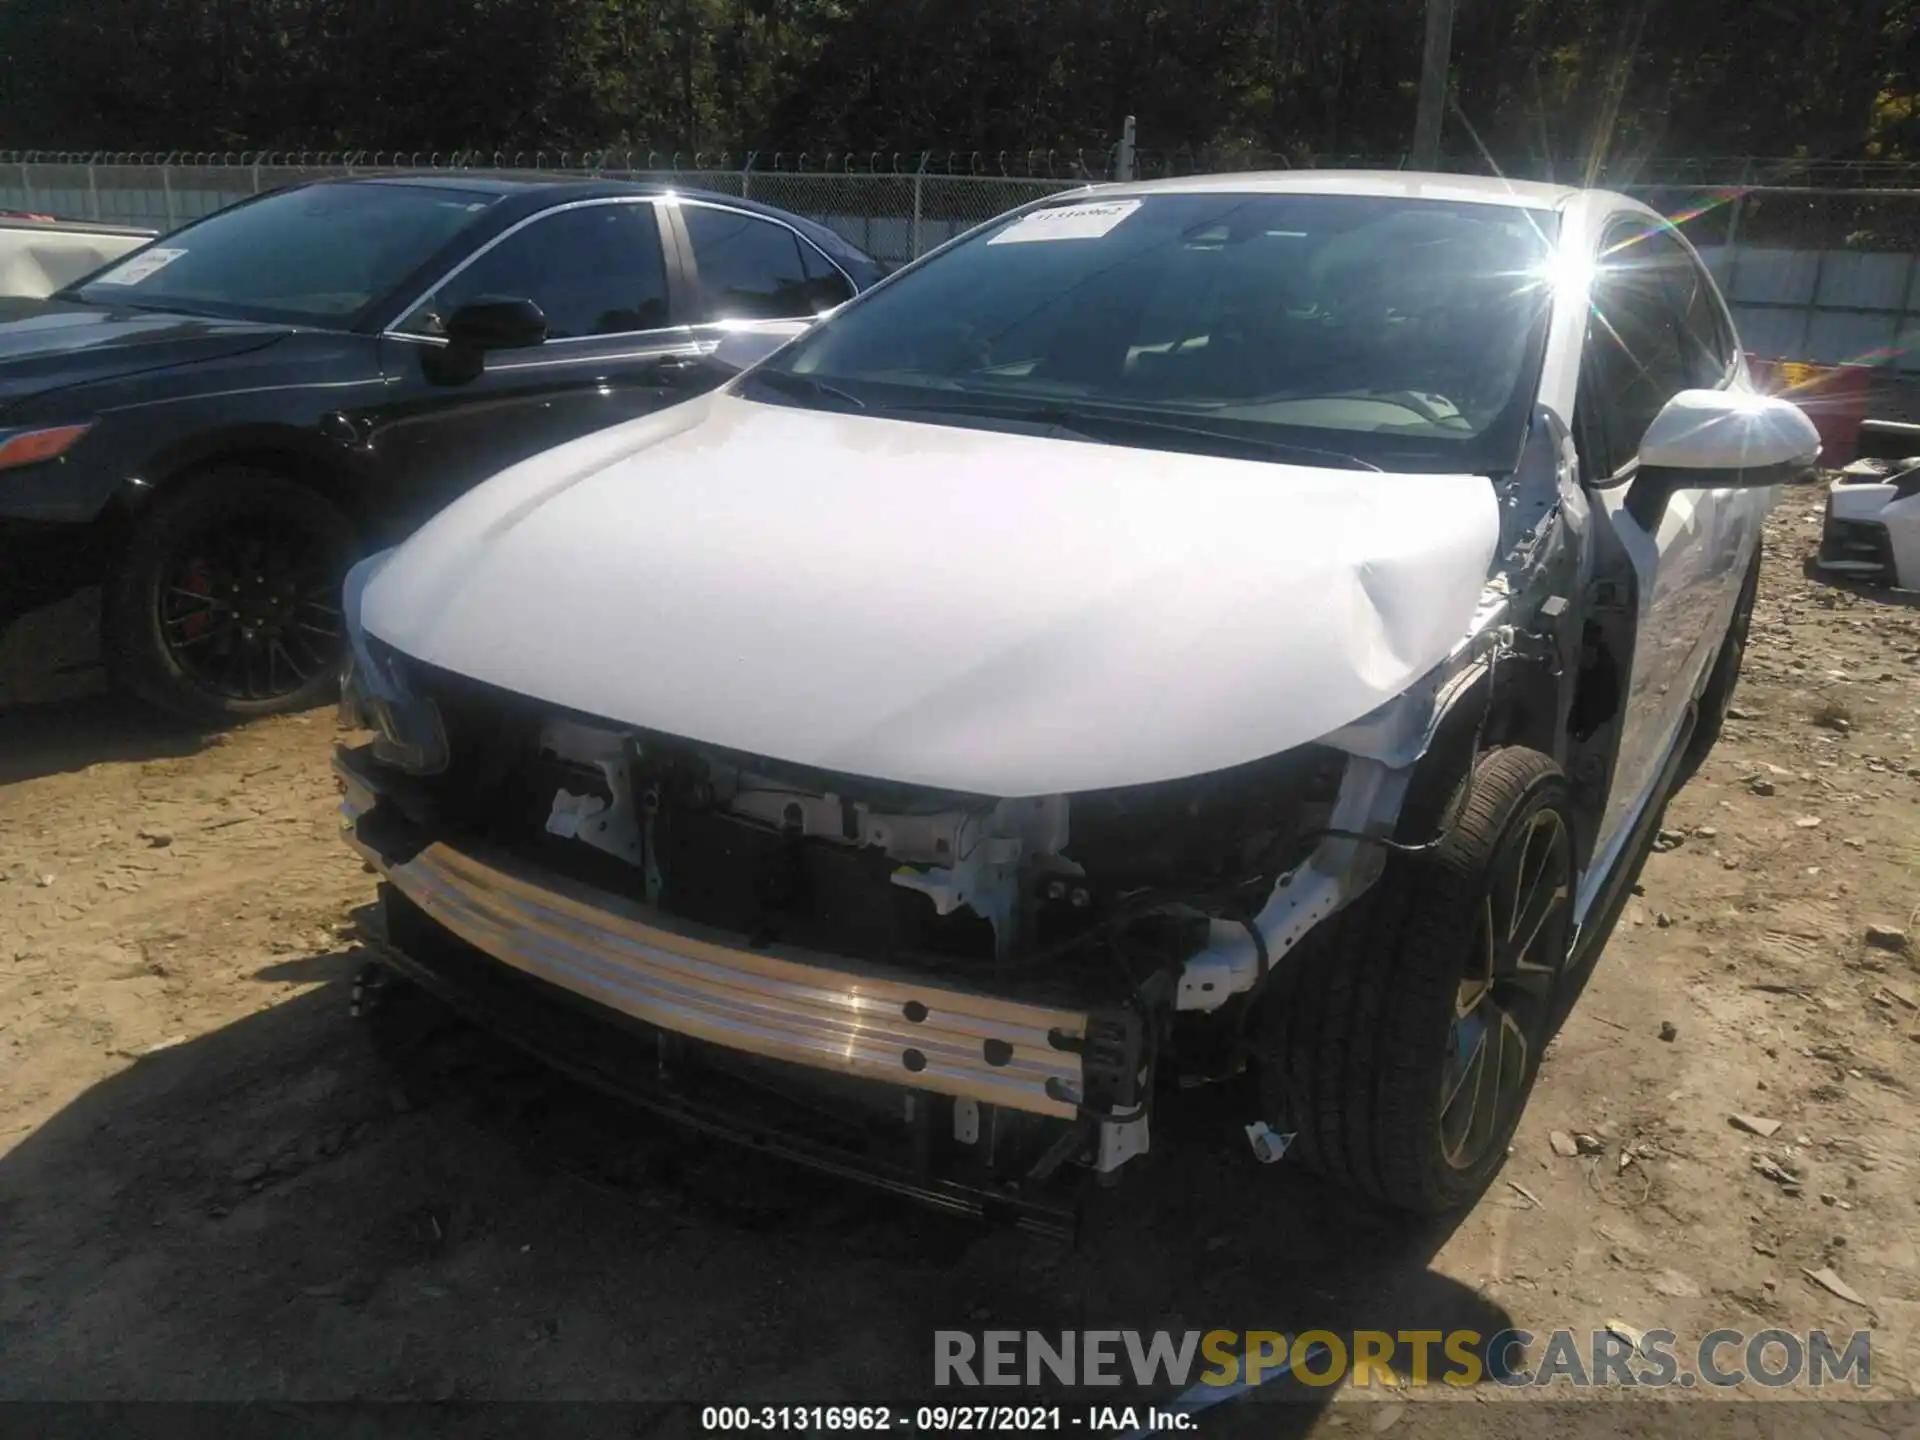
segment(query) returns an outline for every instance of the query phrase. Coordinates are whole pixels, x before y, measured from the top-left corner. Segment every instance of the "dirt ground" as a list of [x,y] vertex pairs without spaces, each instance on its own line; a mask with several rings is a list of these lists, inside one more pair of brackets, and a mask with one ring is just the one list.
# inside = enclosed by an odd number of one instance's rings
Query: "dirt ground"
[[[354,914],[374,883],[337,837],[329,712],[204,737],[154,730],[102,698],[17,707],[0,721],[0,1399],[207,1399],[299,1404],[352,1397],[860,1402],[926,1397],[935,1328],[1600,1328],[1873,1330],[1873,1398],[1920,1397],[1920,1140],[1912,1090],[1920,1070],[1920,627],[1916,597],[1844,593],[1806,579],[1818,492],[1791,494],[1770,525],[1768,565],[1735,720],[1704,770],[1670,806],[1666,834],[1582,1002],[1553,1046],[1507,1167],[1475,1210],[1447,1225],[1414,1226],[1354,1204],[1293,1167],[1256,1165],[1233,1117],[1195,1115],[1105,1227],[1073,1247],[959,1222],[749,1157],[586,1095],[462,1026],[438,1027],[396,1068],[349,1015]],[[1370,1393],[1265,1411],[1258,1433],[1416,1428]],[[1512,1393],[1486,1387],[1406,1410],[1435,1413],[1431,1433],[1513,1433]],[[1557,1154],[1554,1132],[1595,1137],[1600,1155]],[[1826,1266],[1865,1303],[1842,1300],[1807,1277]],[[1732,1127],[1733,1113],[1781,1122],[1768,1139]],[[1223,1410],[1213,1433],[1246,1426]]]

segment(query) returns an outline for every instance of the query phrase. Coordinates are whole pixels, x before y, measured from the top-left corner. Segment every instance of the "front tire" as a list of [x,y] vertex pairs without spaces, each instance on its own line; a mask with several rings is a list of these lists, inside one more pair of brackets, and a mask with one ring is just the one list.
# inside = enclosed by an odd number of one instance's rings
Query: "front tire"
[[354,527],[336,506],[312,490],[273,472],[247,467],[228,467],[204,473],[159,496],[142,519],[107,590],[104,619],[109,666],[118,685],[158,708],[189,721],[214,724],[313,707],[323,702],[336,683],[345,646],[338,588],[358,549]]
[[1566,780],[1550,757],[1524,748],[1485,752],[1456,794],[1451,828],[1434,851],[1391,857],[1381,881],[1331,923],[1288,986],[1268,997],[1260,1028],[1261,1080],[1267,1110],[1294,1132],[1298,1153],[1328,1177],[1391,1206],[1423,1214],[1443,1213],[1475,1200],[1502,1163],[1551,1030],[1572,933],[1573,837]]

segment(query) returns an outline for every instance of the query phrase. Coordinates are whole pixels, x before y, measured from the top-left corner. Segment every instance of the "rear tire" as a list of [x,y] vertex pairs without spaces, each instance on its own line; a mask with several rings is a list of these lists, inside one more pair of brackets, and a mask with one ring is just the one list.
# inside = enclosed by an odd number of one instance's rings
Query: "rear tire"
[[[1295,1151],[1328,1177],[1391,1206],[1428,1215],[1452,1210],[1475,1199],[1502,1164],[1551,1031],[1570,941],[1574,881],[1567,782],[1550,758],[1532,750],[1509,748],[1486,752],[1455,793],[1454,824],[1434,851],[1392,856],[1378,884],[1325,927],[1287,987],[1268,996],[1258,1026],[1264,1108],[1295,1135]],[[1533,935],[1529,945],[1510,939],[1523,931]]]
[[103,618],[108,666],[120,687],[160,709],[189,721],[214,724],[314,707],[324,701],[337,683],[345,646],[338,588],[359,547],[353,526],[343,513],[323,496],[272,471],[237,465],[206,472],[161,494],[142,518],[107,588]]

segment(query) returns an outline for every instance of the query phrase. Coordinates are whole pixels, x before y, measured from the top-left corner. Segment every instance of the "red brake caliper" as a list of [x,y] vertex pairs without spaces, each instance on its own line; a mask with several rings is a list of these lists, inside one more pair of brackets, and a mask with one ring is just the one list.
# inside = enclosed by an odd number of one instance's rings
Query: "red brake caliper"
[[[211,598],[212,589],[201,562],[194,561],[189,563],[180,578],[180,588],[198,596]],[[197,639],[206,634],[213,622],[213,611],[210,604],[193,611],[183,618],[184,639]]]

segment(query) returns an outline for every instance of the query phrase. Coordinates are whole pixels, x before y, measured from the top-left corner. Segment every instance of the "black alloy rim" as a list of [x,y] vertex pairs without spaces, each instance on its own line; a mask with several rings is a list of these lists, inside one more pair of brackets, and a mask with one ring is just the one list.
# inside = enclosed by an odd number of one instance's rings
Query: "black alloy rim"
[[1556,809],[1541,809],[1507,835],[1491,866],[1466,964],[1458,982],[1443,1074],[1438,1124],[1443,1158],[1455,1170],[1471,1170],[1483,1161],[1494,1144],[1502,1143],[1523,1103],[1537,1045],[1542,1041],[1569,945],[1571,921],[1571,844],[1564,819]]
[[193,684],[213,694],[244,701],[269,701],[295,694],[319,675],[336,670],[345,644],[339,604],[339,567],[324,543],[272,518],[226,524],[189,538],[180,547],[161,584],[157,610],[161,635],[171,661]]

